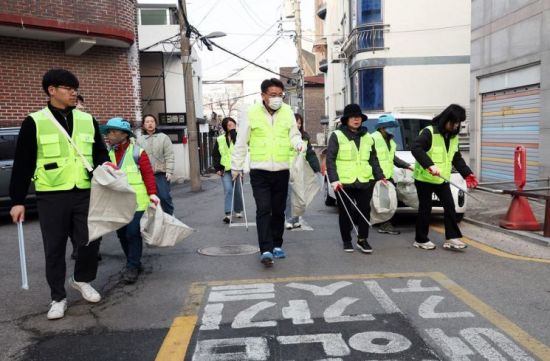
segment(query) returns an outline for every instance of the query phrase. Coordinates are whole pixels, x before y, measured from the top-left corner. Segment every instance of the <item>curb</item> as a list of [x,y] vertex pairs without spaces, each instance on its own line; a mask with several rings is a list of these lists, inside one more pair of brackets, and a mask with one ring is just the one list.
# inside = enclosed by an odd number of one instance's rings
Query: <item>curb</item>
[[521,238],[529,242],[539,245],[543,246],[550,247],[550,239],[531,232],[523,231],[518,231],[510,230],[503,228],[467,217],[463,217],[463,221],[478,226],[502,233],[513,236],[521,236]]

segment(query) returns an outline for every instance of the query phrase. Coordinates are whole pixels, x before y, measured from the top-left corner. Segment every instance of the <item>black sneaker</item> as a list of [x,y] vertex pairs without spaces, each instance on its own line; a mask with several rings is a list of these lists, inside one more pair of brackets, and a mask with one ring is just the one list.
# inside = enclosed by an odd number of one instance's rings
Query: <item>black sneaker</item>
[[367,240],[368,239],[358,239],[357,244],[358,248],[364,253],[371,254],[373,250],[372,249]]
[[378,233],[384,233],[392,235],[399,235],[400,233],[400,231],[394,229],[393,225],[389,221],[380,225],[378,229]]
[[227,215],[223,218],[223,222],[227,224],[231,223],[230,222],[230,217],[231,216]]
[[132,284],[136,282],[138,278],[139,273],[139,269],[126,267],[122,274],[122,279],[124,283],[128,284]]
[[354,252],[354,249],[351,241],[347,242],[344,242],[344,247],[343,245],[344,251],[349,253]]

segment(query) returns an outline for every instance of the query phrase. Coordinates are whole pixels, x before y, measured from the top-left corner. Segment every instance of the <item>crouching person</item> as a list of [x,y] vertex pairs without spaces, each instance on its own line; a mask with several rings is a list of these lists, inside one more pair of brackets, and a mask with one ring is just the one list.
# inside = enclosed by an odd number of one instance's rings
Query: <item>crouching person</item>
[[[342,125],[330,136],[326,159],[328,178],[336,194],[339,208],[339,226],[345,252],[353,252],[351,233],[353,226],[353,216],[356,208],[342,191],[342,188],[366,218],[370,217],[370,207],[375,181],[384,179],[383,173],[378,162],[373,138],[361,124],[368,117],[363,114],[359,105],[351,104],[345,107],[341,121]],[[359,225],[357,245],[362,252],[368,254],[372,253],[372,249],[367,240],[369,233],[369,224],[360,216],[356,216]]]
[[132,222],[116,231],[127,260],[122,276],[122,280],[129,285],[136,282],[142,269],[141,263],[142,251],[142,239],[140,229],[140,220],[150,202],[159,205],[159,199],[156,195],[155,177],[148,157],[145,151],[133,143],[130,138],[135,137],[128,122],[120,118],[112,118],[101,129],[108,139],[111,148],[109,155],[112,163],[126,174],[130,185],[136,194],[137,208]]

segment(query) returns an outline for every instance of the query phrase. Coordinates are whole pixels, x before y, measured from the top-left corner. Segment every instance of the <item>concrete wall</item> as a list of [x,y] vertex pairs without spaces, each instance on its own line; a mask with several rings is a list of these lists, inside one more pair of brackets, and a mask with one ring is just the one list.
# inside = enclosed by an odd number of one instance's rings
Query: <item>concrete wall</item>
[[[540,147],[539,154],[550,154],[550,6],[550,0],[473,0],[472,4],[471,63],[470,101],[472,110],[473,120],[471,126],[471,163],[474,170],[479,173],[480,133],[481,93],[511,87],[533,84],[538,75],[541,88]],[[550,176],[550,158],[541,156],[541,176]]]

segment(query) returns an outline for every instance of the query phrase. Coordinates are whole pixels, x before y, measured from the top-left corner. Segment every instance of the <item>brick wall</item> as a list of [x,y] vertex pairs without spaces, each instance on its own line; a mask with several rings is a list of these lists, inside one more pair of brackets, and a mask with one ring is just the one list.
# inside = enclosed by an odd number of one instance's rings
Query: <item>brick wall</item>
[[325,112],[324,87],[316,85],[308,86],[306,84],[305,91],[305,129],[311,137],[311,142],[317,144],[317,133],[324,133],[324,126],[320,124],[320,119],[324,116]]
[[55,67],[61,67],[71,71],[80,79],[80,92],[84,97],[88,111],[94,115],[98,121],[103,122],[114,116],[122,116],[132,121],[139,110],[134,98],[136,85],[139,93],[139,85],[132,82],[133,71],[128,48],[119,48],[95,46],[81,56],[65,56],[63,43],[16,38],[0,37],[0,95],[0,127],[13,126],[18,126],[27,114],[44,106],[47,98],[41,87],[42,76],[48,70]]
[[0,0],[0,13],[32,17],[63,22],[100,25],[119,28],[132,32],[134,31],[135,17],[135,0],[38,0]]

